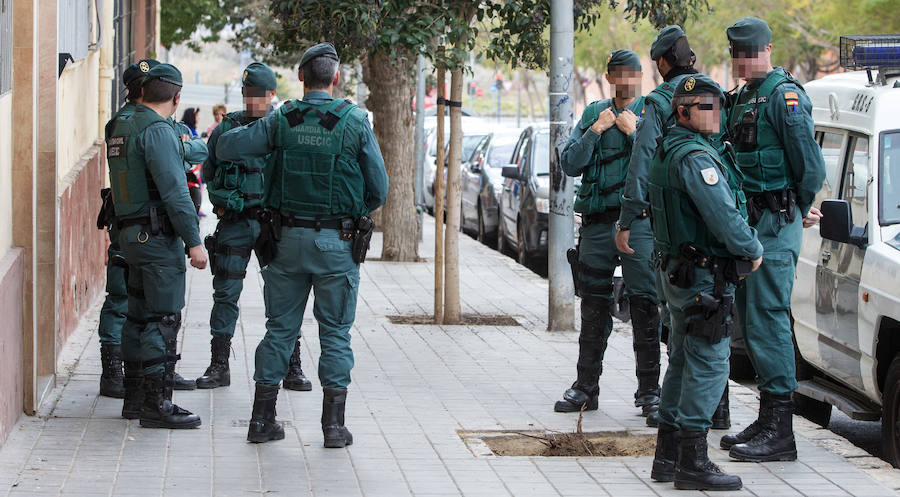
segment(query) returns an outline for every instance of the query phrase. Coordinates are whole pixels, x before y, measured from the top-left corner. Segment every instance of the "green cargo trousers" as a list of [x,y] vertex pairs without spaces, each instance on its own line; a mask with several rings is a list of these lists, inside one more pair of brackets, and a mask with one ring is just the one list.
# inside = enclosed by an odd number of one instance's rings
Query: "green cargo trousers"
[[359,279],[359,266],[351,259],[352,240],[341,240],[339,231],[331,229],[290,228],[284,227],[278,244],[276,258],[260,271],[265,282],[264,295],[267,317],[266,334],[256,349],[254,381],[271,386],[278,385],[287,373],[289,360],[298,337],[310,290],[314,291],[313,311],[319,326],[320,354],[318,369],[319,378],[323,388],[346,388],[350,382],[350,372],[354,363],[349,332],[355,317]]
[[657,303],[656,276],[652,261],[653,241],[649,218],[634,220],[629,237],[629,245],[635,250],[634,254],[625,254],[618,251],[615,242],[616,228],[614,223],[597,223],[583,226],[580,231],[579,261],[587,266],[610,273],[609,278],[601,278],[588,274],[580,274],[581,294],[605,298],[612,301],[612,273],[617,265],[621,264],[623,277],[625,284],[625,296],[630,297],[642,297]]
[[[160,328],[160,320],[164,315],[179,315],[184,306],[186,261],[182,239],[173,235],[152,235],[147,233],[142,226],[127,226],[120,233],[120,244],[129,268],[127,287],[128,297],[128,314],[122,333],[122,354],[125,362],[142,362],[144,375],[163,375],[166,358],[166,343]],[[174,362],[174,357],[168,359]]]
[[213,297],[214,301],[210,317],[210,330],[213,337],[229,338],[233,336],[239,312],[238,301],[242,291],[247,268],[253,247],[260,233],[260,223],[254,219],[242,218],[234,220],[221,219],[218,223],[216,231],[217,249],[215,256],[215,269],[213,281]]
[[[706,337],[686,335],[688,320],[686,309],[695,304],[695,299],[699,292],[713,293],[713,277],[707,269],[695,268],[694,286],[687,289],[677,287],[663,277],[662,286],[669,309],[672,327],[667,345],[669,360],[663,383],[659,409],[660,420],[664,423],[678,427],[686,431],[707,431],[712,425],[711,419],[723,394],[729,374],[730,338],[726,338],[713,345]],[[725,294],[734,294],[734,285],[727,284]],[[703,318],[695,315],[690,320]]]
[[748,355],[756,371],[760,390],[771,394],[788,395],[797,388],[795,358],[790,317],[790,304],[796,266],[802,241],[802,220],[798,214],[790,224],[785,220],[783,215],[764,210],[756,227],[759,240],[764,249],[762,264],[758,270],[750,274],[736,290],[737,313],[744,336]]
[[122,252],[119,245],[119,232],[114,222],[109,231],[110,244],[107,250],[106,287],[106,296],[100,312],[98,331],[100,343],[104,345],[120,345],[122,329],[125,323],[128,304],[125,276],[126,268],[116,263],[117,257],[122,257]]

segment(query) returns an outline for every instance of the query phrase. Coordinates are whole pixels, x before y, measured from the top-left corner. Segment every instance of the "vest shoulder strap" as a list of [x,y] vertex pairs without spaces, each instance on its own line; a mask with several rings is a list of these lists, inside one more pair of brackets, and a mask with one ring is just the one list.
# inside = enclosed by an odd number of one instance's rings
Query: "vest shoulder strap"
[[357,107],[348,99],[343,99],[333,101],[323,105],[316,105],[301,101],[296,101],[296,105],[291,106],[292,108],[283,111],[288,123],[292,128],[304,122],[308,114],[311,113],[319,117],[318,124],[329,131],[333,130],[340,120]]
[[593,102],[585,108],[581,121],[580,129],[584,130],[590,127],[595,122],[601,113],[612,105],[612,100],[609,99],[602,100]]

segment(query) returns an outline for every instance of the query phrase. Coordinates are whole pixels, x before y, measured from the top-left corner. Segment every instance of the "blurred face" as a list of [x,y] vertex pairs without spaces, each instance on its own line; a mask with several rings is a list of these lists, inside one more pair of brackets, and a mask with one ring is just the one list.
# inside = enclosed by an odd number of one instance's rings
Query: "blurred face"
[[633,98],[639,96],[641,92],[642,72],[636,68],[625,67],[621,66],[615,66],[607,73],[606,78],[611,86],[611,91],[619,98]]
[[214,114],[214,116],[215,122],[220,123],[221,123],[224,117],[224,113],[220,111],[216,111]]
[[770,44],[764,47],[738,47],[732,46],[730,49],[732,60],[733,72],[739,78],[747,80],[764,78],[771,68],[771,53],[772,45]]
[[[706,135],[716,134],[720,131],[721,119],[721,104],[719,98],[713,95],[702,95],[694,100],[694,102],[687,106],[679,106],[678,111],[678,120]],[[687,109],[689,117],[683,116]]]
[[276,92],[274,90],[268,91],[263,88],[253,87],[246,87],[242,89],[244,106],[247,113],[252,117],[263,117],[271,106],[271,101]]

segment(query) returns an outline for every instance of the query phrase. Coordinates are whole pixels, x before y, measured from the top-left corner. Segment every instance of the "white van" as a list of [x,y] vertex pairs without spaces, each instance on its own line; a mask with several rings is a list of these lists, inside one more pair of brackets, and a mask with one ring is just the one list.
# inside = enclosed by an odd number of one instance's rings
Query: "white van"
[[792,298],[792,312],[800,385],[795,395],[797,412],[825,426],[829,422],[832,404],[856,420],[882,420],[883,456],[900,467],[900,287],[900,77],[900,35],[841,37],[841,67],[860,70],[828,76],[804,85],[812,101],[816,140],[821,145],[826,167],[826,180],[814,203],[825,213],[820,225],[805,230]]

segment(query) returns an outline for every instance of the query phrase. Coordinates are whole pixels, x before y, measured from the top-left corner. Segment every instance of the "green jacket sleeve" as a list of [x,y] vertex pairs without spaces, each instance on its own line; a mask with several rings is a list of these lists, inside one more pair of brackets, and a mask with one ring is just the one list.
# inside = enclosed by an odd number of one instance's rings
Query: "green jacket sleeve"
[[218,162],[216,158],[216,147],[218,140],[221,135],[221,129],[224,127],[220,125],[215,127],[209,136],[207,143],[208,155],[203,164],[201,171],[202,179],[207,185],[211,184],[216,172]]
[[561,165],[564,171],[568,176],[577,177],[581,175],[583,171],[589,164],[594,151],[595,147],[599,147],[599,141],[600,135],[590,129],[589,124],[585,122],[586,112],[582,117],[577,125],[573,129],[569,139],[561,155]]
[[275,136],[278,126],[278,115],[276,111],[245,126],[234,128],[223,134],[217,140],[215,153],[217,161],[223,161],[236,162],[264,156],[274,151]]
[[367,208],[371,211],[383,205],[387,199],[389,181],[385,166],[384,160],[375,136],[367,119],[363,119],[360,137],[360,150],[358,159],[366,186],[366,196],[365,200]]
[[169,218],[176,232],[189,248],[200,245],[199,228],[199,220],[193,203],[190,197],[182,164],[183,162],[181,141],[169,124],[160,122],[147,127],[140,135],[138,145],[142,148],[147,166],[153,180],[157,187]]
[[[825,178],[824,159],[820,148],[815,140],[814,123],[811,115],[812,105],[807,95],[794,84],[787,83],[780,86],[772,96],[773,100],[766,105],[766,112],[784,148],[791,175],[794,179],[797,191],[798,206],[803,217],[807,214],[816,195],[822,186]],[[789,101],[784,95],[790,92],[796,93],[798,105],[788,105]]]
[[175,122],[177,135],[185,135],[192,137],[189,141],[183,142],[184,156],[184,166],[186,172],[193,168],[193,165],[204,162],[208,156],[207,146],[201,138],[192,136],[190,129],[183,122]]
[[[763,248],[757,238],[756,231],[746,223],[735,205],[735,200],[728,185],[727,179],[711,158],[703,153],[686,156],[682,161],[680,174],[684,189],[688,194],[707,227],[719,241],[725,244],[729,253],[736,257],[745,257],[752,260],[762,256]],[[705,178],[709,177],[709,168],[714,168],[718,179],[712,186]]]
[[646,99],[644,116],[638,123],[624,187],[619,223],[623,226],[627,227],[649,207],[647,188],[650,164],[657,147],[657,138],[662,136],[662,119],[654,105]]

